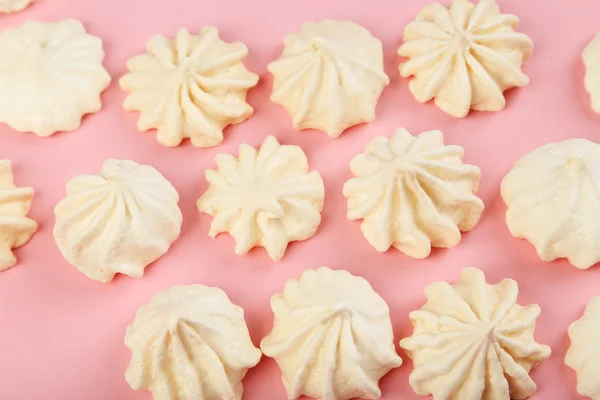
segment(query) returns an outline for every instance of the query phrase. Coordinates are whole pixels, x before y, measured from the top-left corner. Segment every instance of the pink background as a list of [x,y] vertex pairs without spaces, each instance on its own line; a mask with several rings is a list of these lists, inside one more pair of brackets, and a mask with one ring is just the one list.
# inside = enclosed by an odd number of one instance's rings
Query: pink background
[[[580,316],[587,301],[600,293],[600,267],[581,272],[564,261],[545,263],[538,259],[531,245],[510,236],[504,220],[505,207],[498,192],[501,179],[519,157],[547,142],[573,137],[596,139],[600,134],[600,116],[593,115],[582,82],[581,51],[600,26],[598,0],[499,1],[503,11],[521,17],[520,30],[530,35],[536,45],[534,55],[525,68],[532,84],[509,93],[505,111],[491,114],[473,113],[461,121],[445,114],[432,105],[419,105],[409,94],[406,81],[398,77],[396,52],[404,27],[427,1],[306,0],[302,1],[235,0],[41,0],[21,14],[0,17],[0,29],[19,25],[28,19],[55,20],[74,17],[82,21],[90,33],[102,37],[107,56],[104,64],[115,80],[103,96],[104,110],[86,118],[80,130],[44,139],[0,125],[0,158],[12,159],[18,185],[35,187],[36,192],[31,215],[41,226],[29,244],[18,250],[19,265],[0,275],[0,400],[149,400],[149,393],[131,391],[123,377],[131,354],[123,343],[124,331],[138,308],[154,294],[176,284],[200,283],[224,288],[234,303],[243,306],[255,345],[271,326],[270,296],[281,289],[284,282],[306,269],[326,265],[364,276],[389,304],[397,342],[412,332],[407,313],[424,303],[423,287],[436,280],[455,280],[463,266],[476,266],[486,271],[490,283],[509,276],[520,282],[519,304],[539,303],[542,309],[536,334],[539,342],[551,345],[554,354],[532,374],[540,389],[532,399],[581,399],[575,392],[575,374],[562,363],[569,342],[566,333],[568,324]],[[389,135],[400,125],[414,133],[441,128],[448,143],[465,147],[465,161],[482,167],[481,197],[487,206],[480,223],[455,249],[435,251],[427,260],[414,260],[395,250],[380,255],[363,239],[358,223],[348,221],[341,186],[350,176],[347,163],[376,135]],[[208,23],[218,26],[225,41],[242,40],[250,49],[246,67],[262,76],[259,84],[248,96],[256,114],[243,124],[227,130],[224,144],[212,149],[196,149],[188,143],[172,150],[157,143],[154,133],[139,133],[136,128],[137,115],[122,110],[123,93],[116,84],[128,58],[143,51],[147,39],[156,32],[171,36],[182,26],[195,32]],[[63,260],[52,238],[53,208],[64,195],[65,182],[76,174],[97,172],[105,158],[124,158],[155,166],[178,188],[184,220],[182,234],[165,257],[148,267],[142,279],[119,277],[109,285],[91,281]],[[194,202],[207,187],[203,170],[214,165],[214,156],[221,152],[236,152],[240,143],[260,144],[266,135],[274,135],[283,143],[300,145],[306,152],[312,168],[321,172],[327,189],[322,225],[312,240],[291,244],[283,260],[275,265],[261,248],[236,257],[232,238],[224,234],[214,240],[208,237],[210,218],[197,212]],[[350,19],[364,26],[384,42],[386,70],[392,82],[382,95],[375,123],[353,128],[334,141],[321,132],[294,130],[287,112],[268,101],[272,81],[265,65],[280,55],[282,37],[307,22],[326,18]],[[245,378],[245,400],[286,399],[275,362],[265,358]],[[401,351],[405,364],[380,381],[384,399],[418,399],[407,383],[412,364]]]

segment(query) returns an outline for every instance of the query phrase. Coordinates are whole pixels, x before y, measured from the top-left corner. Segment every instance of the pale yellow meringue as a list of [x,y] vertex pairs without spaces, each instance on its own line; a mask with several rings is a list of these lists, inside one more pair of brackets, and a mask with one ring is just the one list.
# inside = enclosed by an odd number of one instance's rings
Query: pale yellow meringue
[[515,31],[519,20],[515,15],[501,14],[498,6],[494,0],[481,0],[474,4],[468,0],[452,0],[451,5],[445,6],[438,3],[428,4],[404,30],[404,44],[397,50],[400,56],[408,59],[400,65],[400,73],[402,77],[414,77],[409,84],[409,89],[417,100],[422,103],[434,99],[435,104],[445,112],[456,117],[465,117],[471,109],[483,111],[499,111],[505,107],[506,102],[503,92],[508,89],[527,85],[530,79],[521,71],[521,67],[531,56],[533,49],[533,43],[527,35]]
[[586,47],[583,52],[582,56],[586,71],[585,70],[584,84],[586,89],[590,96],[592,108],[595,112],[600,113],[600,30]]
[[350,21],[325,20],[317,23],[310,22],[303,25],[299,33],[290,34],[285,37],[283,53],[279,59],[269,64],[268,69],[274,76],[272,101],[282,106],[291,114],[294,127],[298,129],[306,129],[311,128],[323,131],[333,138],[340,136],[343,131],[354,125],[374,121],[376,104],[385,86],[389,85],[389,79],[383,68],[383,54],[381,41],[373,36],[368,30]]
[[422,258],[429,256],[432,247],[450,248],[459,244],[462,232],[470,231],[477,224],[484,209],[483,201],[476,196],[481,173],[478,167],[462,163],[463,148],[455,145],[445,146],[441,131],[427,131],[415,137],[403,128],[399,128],[392,138],[377,137],[366,147],[365,152],[354,157],[350,164],[350,170],[355,177],[345,183],[343,193],[348,199],[348,220],[362,219],[361,228],[366,239],[377,251],[384,252],[393,246],[411,257]]
[[37,229],[37,223],[26,216],[30,209],[32,200],[35,191],[29,187],[21,188],[14,186],[11,162],[8,160],[0,160],[0,272],[14,266],[17,260],[11,250],[26,244]]
[[20,11],[26,8],[30,4],[37,0],[0,0],[0,14],[4,13],[6,14]]
[[436,282],[426,288],[427,303],[419,310],[409,313],[414,329],[413,334],[399,343],[413,361],[414,369],[409,378],[410,385],[418,395],[425,396],[432,395],[435,400],[498,400],[525,399],[534,394],[537,388],[528,373],[551,355],[549,346],[538,344],[534,338],[535,321],[540,314],[540,307],[536,305],[522,306],[516,304],[518,289],[517,283],[507,278],[495,285],[487,284],[483,272],[475,268],[466,268],[461,273],[460,280],[453,285],[443,282]]
[[377,399],[382,395],[377,382],[392,369],[401,365],[402,361],[394,349],[393,335],[388,306],[365,279],[354,276],[343,270],[335,271],[325,267],[314,270],[307,270],[299,277],[286,282],[284,290],[271,298],[271,307],[274,313],[273,329],[261,342],[261,349],[266,356],[274,358],[281,369],[283,382],[290,400],[294,400],[303,394],[322,400],[347,400],[353,398]]
[[238,157],[227,154],[220,154],[216,156],[217,170],[210,169],[205,172],[206,178],[210,185],[208,189],[197,201],[198,211],[214,216],[209,234],[212,238],[223,232],[228,232],[235,238],[236,244],[235,252],[240,255],[246,253],[255,246],[264,247],[271,258],[276,262],[282,258],[289,243],[293,241],[306,240],[314,235],[321,221],[321,212],[324,202],[324,185],[319,172],[308,172],[309,168],[306,156],[300,147],[289,145],[280,145],[274,136],[268,136],[258,150],[246,144],[240,145]]
[[260,350],[253,345],[245,322],[243,308],[233,304],[221,289],[196,284],[185,286],[175,286],[154,296],[149,303],[139,309],[133,322],[126,330],[125,343],[132,352],[131,362],[124,376],[134,390],[144,389],[151,392],[154,400],[241,400],[243,392],[242,380],[248,370],[256,365],[262,356]]

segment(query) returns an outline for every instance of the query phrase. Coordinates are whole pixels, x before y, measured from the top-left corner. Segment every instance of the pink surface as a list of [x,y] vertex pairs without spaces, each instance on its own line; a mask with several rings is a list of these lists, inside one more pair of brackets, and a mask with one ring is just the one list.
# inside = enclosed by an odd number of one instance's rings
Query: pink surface
[[[598,0],[546,1],[499,0],[502,10],[521,17],[520,30],[531,36],[536,46],[533,58],[525,67],[532,84],[509,93],[506,111],[491,114],[473,113],[461,121],[446,115],[432,105],[422,105],[413,100],[397,71],[396,51],[404,27],[427,0],[395,1],[333,0],[278,1],[116,0],[41,0],[21,14],[0,17],[0,28],[19,25],[28,19],[52,20],[79,18],[92,34],[102,37],[107,55],[105,65],[115,80],[103,96],[104,110],[86,118],[80,130],[44,139],[0,125],[0,158],[12,159],[18,185],[35,187],[36,192],[31,215],[41,226],[31,242],[16,252],[21,263],[0,275],[0,400],[150,400],[149,393],[131,391],[123,377],[130,355],[123,342],[124,332],[138,308],[156,293],[175,284],[199,283],[222,287],[234,302],[244,307],[249,328],[256,345],[271,326],[270,296],[281,289],[284,282],[306,269],[326,265],[364,276],[389,304],[397,342],[412,331],[407,313],[424,303],[423,287],[436,280],[456,280],[462,266],[475,266],[484,269],[491,283],[508,276],[520,282],[520,304],[539,303],[542,309],[536,334],[539,342],[551,345],[554,354],[532,374],[540,389],[532,399],[581,399],[575,392],[575,374],[562,363],[568,343],[566,328],[580,316],[587,301],[600,293],[600,268],[580,272],[564,261],[545,263],[538,259],[531,245],[510,236],[504,220],[505,207],[498,192],[501,178],[521,155],[547,142],[578,136],[598,141],[600,118],[592,113],[582,83],[581,51],[600,26]],[[443,130],[447,143],[465,147],[465,161],[482,167],[481,197],[487,206],[479,225],[453,250],[437,250],[426,260],[414,260],[394,250],[380,256],[363,238],[358,223],[346,220],[342,184],[349,178],[348,163],[376,135],[389,135],[400,125],[415,133],[434,128]],[[261,81],[248,97],[257,112],[249,121],[227,130],[225,143],[213,149],[196,149],[188,143],[172,150],[157,143],[154,133],[139,133],[135,127],[137,115],[122,111],[124,95],[116,83],[129,57],[142,51],[148,38],[155,33],[173,35],[180,26],[196,31],[208,23],[218,26],[225,41],[242,40],[250,49],[246,67],[261,75]],[[54,205],[64,196],[65,181],[76,174],[97,172],[105,158],[126,158],[155,166],[178,188],[184,220],[182,234],[165,257],[148,267],[142,280],[119,276],[111,285],[93,282],[63,260],[52,238]],[[207,187],[203,170],[214,165],[214,156],[221,152],[236,152],[239,143],[259,144],[270,133],[286,144],[298,144],[306,151],[311,167],[321,172],[327,189],[322,225],[312,240],[291,244],[283,260],[275,265],[261,248],[236,257],[232,238],[224,234],[214,240],[207,236],[210,218],[197,212],[194,202]],[[288,114],[268,100],[272,79],[266,71],[266,64],[280,55],[283,34],[298,30],[303,22],[328,18],[351,19],[366,27],[384,42],[386,69],[392,81],[380,100],[375,123],[353,128],[334,141],[321,132],[293,130]],[[266,358],[246,376],[244,400],[286,399],[276,363]],[[401,351],[405,364],[380,381],[384,399],[418,399],[407,383],[412,364]]]

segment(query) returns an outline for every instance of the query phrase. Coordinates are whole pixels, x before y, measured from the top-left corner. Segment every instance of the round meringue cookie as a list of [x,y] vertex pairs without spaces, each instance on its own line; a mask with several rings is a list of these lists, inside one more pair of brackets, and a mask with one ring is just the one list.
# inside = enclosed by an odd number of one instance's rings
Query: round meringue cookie
[[15,265],[17,261],[12,251],[13,248],[17,248],[27,243],[33,234],[37,229],[37,223],[26,216],[30,209],[34,191],[31,187],[20,188],[14,185],[11,163],[9,160],[0,160],[0,272],[5,270]]
[[509,88],[526,86],[530,79],[521,71],[521,67],[530,57],[533,51],[533,42],[527,35],[515,31],[519,21],[515,15],[501,14],[498,6],[494,0],[481,0],[475,4],[467,0],[452,0],[451,5],[447,7],[437,3],[428,4],[404,30],[403,43],[397,54],[407,59],[399,68],[401,77],[413,77],[409,84],[409,89],[417,100],[422,103],[434,99],[435,104],[445,112],[456,117],[465,117],[471,109],[482,111],[501,111],[505,106],[506,102],[503,92]]
[[61,200],[55,208],[56,222],[54,229],[54,237],[59,248],[65,259],[91,279],[103,282],[109,282],[119,273],[135,277],[142,277],[146,266],[164,255],[180,233],[182,221],[182,214],[177,204],[179,199],[177,191],[157,170],[150,166],[138,164],[132,161],[110,159],[105,161],[100,172],[95,175],[78,175],[67,182],[67,197]]
[[7,14],[20,11],[24,9],[31,3],[35,2],[37,0],[0,0],[0,14]]
[[261,358],[261,351],[253,345],[245,322],[243,308],[233,304],[221,289],[195,284],[186,286],[175,286],[154,296],[149,303],[139,309],[133,322],[126,330],[125,343],[132,352],[132,358],[125,374],[126,380],[133,389],[151,391],[154,400],[241,400],[243,392],[242,380],[248,369],[254,367]]
[[600,145],[585,139],[570,139],[560,142],[547,144],[522,157],[504,178],[501,185],[501,194],[507,206],[506,220],[510,231],[513,236],[526,239],[534,245],[540,258],[545,261],[550,261],[560,258],[565,258],[578,269],[587,269],[600,261],[600,243],[597,236],[600,231],[600,207],[598,203],[598,187],[600,187]]
[[415,137],[403,128],[399,128],[392,138],[377,137],[366,147],[365,152],[354,157],[350,164],[350,170],[355,177],[345,183],[343,193],[348,199],[348,220],[362,220],[361,228],[366,240],[377,250],[384,253],[392,246],[412,257],[421,259],[429,256],[432,247],[450,248],[459,244],[462,232],[470,231],[477,224],[485,206],[475,194],[478,189],[481,173],[478,167],[462,163],[464,149],[456,145],[445,146],[441,131],[427,131]]
[[461,272],[460,280],[453,285],[443,282],[433,283],[424,290],[428,301],[421,309],[410,313],[410,318],[414,328],[413,335],[400,341],[400,345],[413,361],[414,369],[409,378],[410,385],[420,397],[432,395],[434,399],[460,400],[467,399],[498,400],[525,399],[534,394],[537,388],[528,373],[551,355],[551,349],[547,346],[536,343],[534,336],[535,322],[541,311],[538,305],[521,306],[517,304],[518,286],[514,280],[505,279],[495,285],[487,284],[483,272],[474,268],[466,268]]
[[600,329],[600,297],[595,297],[588,304],[584,314],[580,319],[571,324],[568,331],[571,343],[565,358],[566,365],[574,370],[577,375],[577,390],[580,395],[588,397],[594,400],[600,400],[600,382],[598,378],[600,370],[600,342],[598,336]]
[[325,267],[314,270],[307,270],[299,277],[286,282],[284,290],[271,298],[271,307],[274,313],[274,322],[272,331],[262,339],[260,347],[265,355],[275,359],[282,371],[282,379],[290,400],[294,400],[303,395],[325,400],[345,400],[355,398],[377,399],[382,395],[377,382],[392,369],[401,366],[402,360],[395,351],[391,321],[387,304],[372,288],[366,280],[352,275],[346,271],[335,271]]
[[138,122],[138,128],[142,131],[156,129],[158,142],[171,147],[178,146],[184,138],[189,138],[195,147],[213,147],[223,142],[223,131],[228,125],[240,123],[252,115],[254,109],[245,101],[247,91],[258,83],[258,76],[245,68],[242,61],[248,54],[248,48],[240,42],[228,43],[221,40],[217,28],[208,25],[202,29],[198,35],[192,35],[185,29],[180,29],[173,40],[160,35],[152,37],[147,45],[147,53],[133,57],[126,65],[130,72],[119,80],[121,87],[130,93],[125,100],[124,107],[127,111],[139,111],[141,115]]
[[583,52],[582,56],[586,71],[585,72],[584,83],[585,87],[591,98],[591,104],[592,108],[595,112],[600,113],[600,30],[590,43],[586,47]]
[[216,156],[217,169],[205,171],[206,178],[210,185],[208,189],[199,199],[197,203],[199,211],[210,215],[214,218],[211,224],[209,236],[213,237],[223,232],[228,232],[234,237],[236,244],[235,252],[239,255],[245,254],[255,246],[264,247],[271,258],[278,262],[283,256],[289,243],[308,239],[314,235],[321,221],[321,213],[324,203],[324,185],[319,172],[308,172],[308,164],[306,156],[300,147],[289,145],[280,145],[275,137],[269,135],[258,150],[246,144],[240,145],[238,157],[227,154],[220,154]]
[[57,22],[28,21],[20,27],[6,29],[0,33],[0,122],[6,123],[14,129],[23,132],[32,132],[40,136],[49,136],[59,131],[72,131],[79,128],[83,115],[101,110],[100,94],[109,86],[111,78],[102,65],[104,54],[101,40],[94,36],[87,34],[82,24],[75,20],[64,20]]
[[339,137],[346,128],[365,122],[372,122],[375,118],[375,107],[384,87],[389,84],[389,77],[384,73],[382,43],[364,28],[350,21],[325,20],[317,23],[310,22],[303,25],[299,33],[290,34],[285,37],[283,53],[279,59],[269,64],[268,69],[274,76],[272,101],[284,107],[290,113],[295,129],[306,129],[311,128],[323,131],[333,138]]

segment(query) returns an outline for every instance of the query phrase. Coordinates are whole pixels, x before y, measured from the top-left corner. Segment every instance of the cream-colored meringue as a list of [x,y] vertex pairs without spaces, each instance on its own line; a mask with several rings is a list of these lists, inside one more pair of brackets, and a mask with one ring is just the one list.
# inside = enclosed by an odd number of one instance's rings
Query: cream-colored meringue
[[575,370],[577,377],[577,390],[580,395],[588,397],[594,400],[600,400],[600,380],[598,379],[600,370],[600,342],[598,336],[598,332],[600,332],[600,296],[590,300],[586,308],[584,315],[578,320],[571,324],[568,331],[571,343],[565,358],[566,365]]
[[403,128],[399,128],[392,138],[377,137],[366,147],[365,152],[353,158],[350,164],[350,170],[355,177],[345,183],[343,193],[348,199],[348,219],[353,220],[363,219],[361,227],[366,240],[381,253],[393,246],[413,258],[424,258],[429,255],[432,247],[450,248],[456,246],[461,238],[461,232],[471,231],[478,222],[484,208],[483,202],[475,195],[478,189],[480,177],[480,168],[462,163],[463,148],[455,145],[445,146],[441,131],[428,131],[414,137]]
[[241,400],[243,391],[242,380],[248,369],[254,367],[261,358],[261,351],[253,345],[245,322],[243,308],[233,304],[221,289],[196,284],[185,286],[175,286],[154,296],[149,303],[139,309],[133,322],[126,330],[125,343],[132,352],[131,362],[125,374],[126,379],[132,388],[149,390],[153,395],[154,400]]
[[34,191],[31,187],[19,188],[14,185],[11,164],[10,160],[0,160],[0,272],[14,266],[17,261],[11,250],[26,244],[37,229],[37,223],[33,220],[26,217],[30,209]]
[[177,191],[157,170],[150,166],[140,165],[134,162],[109,159],[105,161],[100,172],[95,175],[78,175],[67,182],[67,197],[60,201],[55,209],[56,221],[54,236],[60,250],[66,260],[90,278],[102,282],[110,282],[117,272],[134,277],[142,277],[145,267],[166,253],[172,243],[179,235],[182,222],[182,214],[177,204],[179,199]]
[[389,79],[383,68],[383,54],[381,41],[373,36],[368,30],[350,21],[325,20],[317,23],[310,22],[303,25],[300,32],[287,35],[284,39],[284,51],[279,59],[269,64],[268,69],[274,76],[272,101],[282,106],[291,114],[294,127],[298,129],[312,128],[326,132],[332,138],[338,137],[346,129],[354,125],[374,121],[376,104],[385,86],[389,85]]
[[427,303],[419,310],[409,313],[414,329],[413,335],[402,340],[400,344],[413,361],[414,369],[409,378],[410,385],[419,396],[433,395],[433,399],[456,400],[499,400],[524,399],[536,392],[536,385],[529,375],[530,371],[550,356],[551,350],[548,346],[536,343],[534,337],[535,322],[540,313],[539,305],[520,306],[516,303],[518,291],[517,283],[507,278],[495,285],[486,284],[483,271],[473,268],[466,268],[461,273],[460,280],[453,285],[443,282],[436,282],[426,288]]
[[554,143],[543,146],[522,157],[505,177],[501,185],[501,194],[508,207],[506,218],[511,234],[516,237],[526,239],[534,245],[540,258],[545,261],[550,261],[560,258],[567,258],[571,264],[580,269],[586,269],[600,261],[600,243],[597,236],[600,231],[600,206],[597,202],[600,185],[600,144],[583,139],[571,139]]
[[65,20],[57,22],[28,21],[20,27],[7,29],[0,33],[0,122],[6,123],[14,129],[23,132],[32,132],[40,136],[48,136],[60,131],[72,131],[80,126],[83,115],[99,111],[101,107],[100,93],[109,85],[111,78],[102,65],[104,54],[101,40],[94,36],[87,34],[82,24],[75,20]]
[[20,11],[24,9],[31,3],[35,2],[37,0],[0,0],[0,14],[3,13],[7,14]]
[[600,30],[590,43],[586,47],[583,52],[582,56],[586,69],[584,81],[585,87],[591,98],[592,109],[598,113],[600,113]]
[[208,25],[202,29],[198,35],[192,35],[185,29],[179,30],[174,39],[170,40],[160,34],[155,36],[147,43],[147,53],[134,57],[127,62],[127,67],[131,72],[120,79],[120,86],[130,93],[125,100],[124,107],[127,111],[141,111],[138,128],[142,131],[157,129],[157,140],[167,146],[178,146],[184,138],[190,138],[193,145],[200,147],[209,147],[219,145],[223,140],[223,129],[229,125],[244,122],[253,112],[252,107],[245,101],[247,91],[258,83],[258,76],[245,68],[242,61],[248,54],[248,48],[240,42],[228,43],[221,40],[217,28]]
[[244,254],[256,246],[264,247],[271,258],[276,261],[282,258],[290,241],[306,240],[314,235],[320,223],[324,199],[324,186],[320,175],[317,171],[310,172],[305,154],[299,146],[280,145],[274,136],[268,136],[259,150],[245,144],[240,145],[238,158],[228,154],[220,154],[216,156],[217,170],[207,170],[205,174],[210,186],[197,202],[198,210],[214,217],[209,234],[212,238],[223,232],[231,233],[236,242],[235,254]]
[[526,34],[515,32],[519,21],[515,15],[501,14],[498,6],[494,0],[480,0],[476,5],[467,0],[453,0],[449,7],[434,3],[428,4],[404,30],[404,44],[398,49],[398,54],[409,59],[400,65],[400,73],[402,77],[414,77],[409,84],[409,89],[417,100],[422,103],[434,99],[435,104],[445,112],[456,117],[465,117],[471,109],[483,111],[499,111],[505,107],[504,91],[511,88],[524,86],[529,83],[529,79],[521,70],[521,65],[530,58],[533,50],[533,42]]
[[275,359],[282,371],[282,379],[290,400],[294,400],[303,394],[323,400],[345,400],[359,397],[369,399],[377,399],[382,395],[378,385],[379,379],[403,362],[394,349],[392,325],[387,304],[372,288],[366,280],[352,275],[346,271],[335,271],[325,267],[314,270],[307,270],[300,277],[287,281],[283,292],[275,294],[271,299],[271,307],[275,315],[273,329],[261,342],[261,348],[264,354]]

